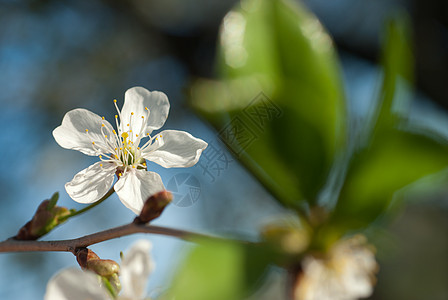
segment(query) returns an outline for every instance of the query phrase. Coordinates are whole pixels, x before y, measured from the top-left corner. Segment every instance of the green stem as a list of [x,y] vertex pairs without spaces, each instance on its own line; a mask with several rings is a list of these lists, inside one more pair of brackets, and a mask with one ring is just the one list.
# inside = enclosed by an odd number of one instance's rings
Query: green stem
[[83,213],[89,210],[103,202],[105,200],[112,195],[115,191],[113,187],[111,187],[111,188],[102,198],[95,202],[87,206],[80,210],[75,211],[70,214],[59,219],[59,220],[63,222],[70,218]]

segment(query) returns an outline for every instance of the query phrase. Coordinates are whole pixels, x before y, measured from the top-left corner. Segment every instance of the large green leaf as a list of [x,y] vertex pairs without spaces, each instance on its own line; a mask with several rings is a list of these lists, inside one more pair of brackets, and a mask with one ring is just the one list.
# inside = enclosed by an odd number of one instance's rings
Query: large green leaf
[[199,81],[193,89],[194,106],[220,131],[221,138],[254,175],[282,202],[291,206],[300,206],[304,199],[313,203],[325,182],[336,155],[345,144],[345,104],[338,66],[331,40],[316,18],[294,2],[281,0],[245,0],[225,17],[221,31],[218,63],[221,81]]
[[393,199],[395,192],[404,187],[427,175],[441,171],[448,166],[448,145],[434,136],[425,135],[397,130],[385,131],[375,139],[371,146],[355,156],[349,170],[334,213],[335,222],[353,228],[358,228],[366,226],[384,212]]
[[383,51],[383,82],[377,109],[378,115],[375,121],[373,134],[365,131],[366,135],[372,134],[364,148],[354,155],[350,163],[337,205],[333,214],[333,220],[345,227],[358,228],[366,226],[384,212],[390,205],[395,193],[406,186],[426,176],[440,171],[448,166],[448,148],[444,139],[425,129],[415,130],[418,126],[407,121],[404,115],[393,110],[396,105],[398,91],[403,87],[409,88],[412,82],[413,74],[413,65],[409,29],[409,25],[406,18],[402,16],[389,22],[387,29],[387,34]]
[[187,258],[180,270],[177,273],[170,290],[168,291],[166,299],[191,300],[213,300],[245,299],[251,291],[261,280],[271,259],[271,256],[267,249],[258,245],[249,245],[232,242],[216,241],[200,241],[200,243]]

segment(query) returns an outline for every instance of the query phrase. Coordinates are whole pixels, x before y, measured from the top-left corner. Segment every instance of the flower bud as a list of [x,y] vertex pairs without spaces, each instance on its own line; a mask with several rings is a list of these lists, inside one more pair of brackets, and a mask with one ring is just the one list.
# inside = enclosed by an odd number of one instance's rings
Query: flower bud
[[148,198],[145,203],[143,207],[139,216],[134,219],[134,223],[139,224],[145,224],[159,217],[165,208],[172,200],[173,196],[169,191],[164,190],[153,195]]
[[101,276],[107,277],[111,276],[115,274],[119,274],[120,269],[119,265],[115,261],[107,259],[95,259],[91,260],[88,260],[86,269],[90,270],[96,273]]
[[70,214],[70,212],[67,208],[63,207],[55,206],[59,196],[58,193],[55,193],[50,200],[44,200],[38,207],[32,219],[21,228],[18,233],[14,238],[18,240],[35,240],[48,233],[55,227],[65,221],[64,217]]
[[271,224],[264,227],[262,231],[262,235],[264,240],[279,251],[287,255],[291,255],[295,256],[300,254],[305,251],[309,244],[309,233],[305,229],[301,228],[294,227],[290,225],[286,224]]
[[81,248],[76,250],[75,254],[78,262],[82,269],[85,270],[91,271],[95,273],[100,276],[102,281],[106,288],[114,297],[120,292],[121,288],[121,284],[119,278],[120,269],[119,265],[115,261],[107,259],[100,259],[92,250],[85,248]]

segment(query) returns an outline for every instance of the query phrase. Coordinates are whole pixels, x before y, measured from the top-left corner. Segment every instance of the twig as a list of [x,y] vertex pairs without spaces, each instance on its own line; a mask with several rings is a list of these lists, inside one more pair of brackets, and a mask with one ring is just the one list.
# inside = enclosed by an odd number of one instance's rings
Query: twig
[[164,235],[179,238],[188,241],[201,238],[224,240],[223,238],[185,231],[181,230],[150,225],[130,223],[126,225],[121,226],[106,230],[75,239],[52,241],[25,241],[10,239],[0,242],[0,253],[5,252],[25,252],[48,251],[58,251],[75,253],[76,249],[85,247],[108,240],[138,233],[148,233]]

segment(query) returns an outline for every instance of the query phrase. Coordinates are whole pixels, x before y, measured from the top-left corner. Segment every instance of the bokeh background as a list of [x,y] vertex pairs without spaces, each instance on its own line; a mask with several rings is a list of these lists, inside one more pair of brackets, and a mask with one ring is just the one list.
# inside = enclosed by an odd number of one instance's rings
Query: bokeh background
[[[115,113],[112,100],[116,98],[121,106],[125,90],[136,85],[165,92],[171,101],[170,115],[164,128],[185,130],[211,144],[198,166],[187,169],[166,169],[150,164],[151,169],[159,172],[168,188],[178,188],[175,201],[154,224],[202,232],[256,239],[259,227],[286,212],[232,156],[220,141],[215,131],[194,114],[188,105],[189,87],[194,79],[200,77],[212,78],[215,73],[214,60],[220,21],[236,1],[224,0],[146,0],[108,1],[2,0],[0,6],[0,163],[3,168],[0,174],[0,240],[10,238],[30,219],[39,203],[59,190],[61,196],[59,204],[72,208],[82,208],[64,192],[64,184],[95,160],[80,153],[62,149],[55,142],[51,133],[70,109],[83,107],[111,119]],[[372,102],[378,92],[381,70],[377,64],[385,20],[391,15],[404,10],[408,12],[412,20],[417,74],[416,79],[417,95],[411,111],[412,117],[448,134],[448,3],[444,0],[331,0],[306,0],[305,4],[315,13],[333,37],[341,60],[353,127],[359,126],[371,112]],[[375,234],[381,268],[376,289],[371,299],[448,299],[448,197],[444,188],[439,188],[430,198],[408,197],[407,207],[399,209],[383,231]],[[48,279],[62,268],[77,265],[74,257],[67,253],[0,254],[0,299],[42,299]],[[177,266],[191,245],[171,238],[136,235],[106,242],[90,247],[102,257],[119,260],[119,252],[126,250],[135,239],[143,237],[154,242],[153,254],[157,267],[149,282],[149,295],[157,296],[166,290]],[[100,206],[53,231],[45,239],[73,238],[129,222],[135,216],[114,196]],[[225,163],[216,168],[209,164],[216,154],[225,159]],[[189,195],[191,186],[197,192]]]

